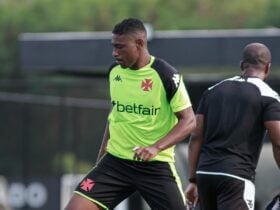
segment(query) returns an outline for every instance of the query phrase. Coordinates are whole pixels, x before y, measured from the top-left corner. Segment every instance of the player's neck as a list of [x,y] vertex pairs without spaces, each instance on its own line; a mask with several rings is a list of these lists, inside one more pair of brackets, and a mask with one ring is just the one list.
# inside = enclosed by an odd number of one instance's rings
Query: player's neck
[[258,70],[254,70],[248,69],[249,70],[244,70],[243,72],[243,76],[246,77],[256,77],[262,80],[264,80],[264,75],[262,71]]
[[150,56],[149,52],[145,51],[147,52],[144,52],[142,56],[140,56],[140,58],[136,64],[136,65],[131,68],[131,69],[136,70],[138,70],[147,65],[150,63],[151,55]]

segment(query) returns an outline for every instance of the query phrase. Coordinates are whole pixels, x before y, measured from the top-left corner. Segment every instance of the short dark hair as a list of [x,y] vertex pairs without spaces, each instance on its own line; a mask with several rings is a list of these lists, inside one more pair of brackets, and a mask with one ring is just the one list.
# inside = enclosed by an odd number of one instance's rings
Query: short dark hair
[[127,18],[129,19],[125,19],[119,23],[115,25],[115,26],[112,31],[113,34],[121,35],[129,33],[142,32],[146,33],[146,30],[144,25],[142,21],[138,19],[134,18]]

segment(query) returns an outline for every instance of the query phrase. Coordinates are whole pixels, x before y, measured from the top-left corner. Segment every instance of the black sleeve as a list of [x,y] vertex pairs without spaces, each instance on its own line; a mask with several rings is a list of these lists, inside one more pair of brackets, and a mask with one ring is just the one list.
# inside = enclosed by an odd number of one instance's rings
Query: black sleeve
[[205,114],[206,105],[205,102],[206,104],[205,100],[209,91],[207,90],[205,91],[204,92],[199,102],[198,109],[197,107],[196,114]]
[[164,86],[166,93],[168,103],[169,102],[170,102],[172,98],[175,94],[179,86],[181,76],[175,68],[162,59],[156,58],[154,62],[151,67],[156,70],[160,77]]
[[275,121],[280,121],[280,102],[274,98],[268,97],[263,97],[264,105],[265,109],[264,110],[263,117],[264,121],[272,121],[277,120]]

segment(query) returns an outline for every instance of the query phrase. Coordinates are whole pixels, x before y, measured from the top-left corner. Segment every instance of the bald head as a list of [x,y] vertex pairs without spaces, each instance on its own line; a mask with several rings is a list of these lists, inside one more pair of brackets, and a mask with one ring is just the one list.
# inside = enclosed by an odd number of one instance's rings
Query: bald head
[[245,69],[252,66],[255,68],[261,68],[271,63],[271,54],[269,49],[264,44],[258,43],[251,43],[247,45],[246,45],[243,52],[243,69]]

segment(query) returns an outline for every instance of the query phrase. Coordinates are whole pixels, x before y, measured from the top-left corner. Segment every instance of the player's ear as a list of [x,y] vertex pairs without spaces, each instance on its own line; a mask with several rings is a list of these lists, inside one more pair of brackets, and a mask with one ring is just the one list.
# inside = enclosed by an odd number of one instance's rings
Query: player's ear
[[267,78],[270,73],[270,71],[271,63],[266,63],[268,64],[265,64],[264,70],[265,78]]
[[265,73],[268,74],[270,70],[271,66],[271,63],[267,63],[265,66]]
[[145,47],[144,46],[144,40],[142,39],[136,39],[136,45],[138,49]]

